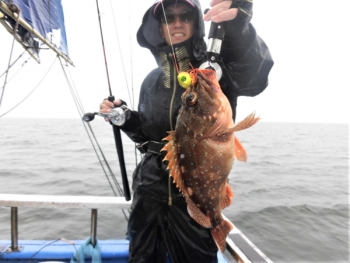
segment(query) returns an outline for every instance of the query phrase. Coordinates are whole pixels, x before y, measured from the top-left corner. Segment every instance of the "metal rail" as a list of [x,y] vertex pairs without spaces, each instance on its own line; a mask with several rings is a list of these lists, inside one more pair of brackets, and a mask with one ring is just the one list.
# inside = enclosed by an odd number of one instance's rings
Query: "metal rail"
[[17,251],[19,250],[18,245],[18,211],[17,207],[11,207],[11,250],[13,251]]
[[4,206],[11,207],[11,246],[8,250],[8,252],[13,252],[18,251],[21,249],[18,245],[18,207],[55,208],[91,208],[91,243],[94,247],[96,243],[97,223],[97,209],[106,208],[119,208],[121,209],[130,208],[131,204],[131,200],[127,202],[123,197],[112,197],[90,196],[62,196],[40,195],[22,195],[4,194],[0,194],[0,206]]
[[[47,208],[86,208],[91,209],[91,242],[93,246],[96,242],[97,224],[97,209],[113,209],[117,208],[122,209],[128,209],[131,205],[131,201],[126,201],[124,197],[113,197],[91,196],[63,196],[41,195],[26,195],[4,194],[0,194],[0,206],[11,207],[11,247],[8,252],[13,251],[17,251],[21,249],[18,245],[18,207]],[[239,229],[235,226],[226,239],[227,243],[227,250],[235,261],[241,263],[265,263],[263,262],[272,263],[272,261],[257,248]],[[225,220],[229,220],[224,215]]]

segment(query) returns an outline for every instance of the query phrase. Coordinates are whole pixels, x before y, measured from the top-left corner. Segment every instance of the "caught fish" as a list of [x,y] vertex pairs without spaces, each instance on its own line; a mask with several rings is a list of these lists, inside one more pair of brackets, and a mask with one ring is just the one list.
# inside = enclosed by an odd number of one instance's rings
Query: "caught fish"
[[233,133],[248,128],[255,124],[260,119],[252,114],[236,125],[234,125],[231,106],[227,98],[223,93],[217,80],[215,71],[194,69],[190,72],[192,79],[192,84],[182,95],[182,105],[179,111],[175,131],[170,131],[164,140],[168,141],[161,151],[168,151],[163,160],[168,162],[168,167],[170,174],[186,200],[188,212],[193,219],[205,228],[209,228],[219,250],[224,252],[226,245],[226,237],[233,227],[231,223],[223,219],[221,211],[232,203],[233,194],[232,189],[228,182],[228,177],[233,164],[234,158],[244,162],[247,158],[247,153]]

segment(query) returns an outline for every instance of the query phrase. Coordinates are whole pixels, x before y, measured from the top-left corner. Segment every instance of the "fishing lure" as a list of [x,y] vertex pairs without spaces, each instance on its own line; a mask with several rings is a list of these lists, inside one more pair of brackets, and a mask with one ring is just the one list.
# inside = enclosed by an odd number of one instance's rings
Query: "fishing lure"
[[216,78],[216,74],[215,71],[208,69],[192,69],[185,72],[180,72],[177,77],[180,86],[186,89],[193,85],[197,83],[197,75],[199,72],[206,73],[211,73],[209,74],[205,74],[209,77],[211,75],[210,79],[212,79],[212,80]]
[[187,72],[180,72],[177,77],[179,83],[181,87],[182,87],[186,89],[190,87],[192,83],[192,79],[190,74]]

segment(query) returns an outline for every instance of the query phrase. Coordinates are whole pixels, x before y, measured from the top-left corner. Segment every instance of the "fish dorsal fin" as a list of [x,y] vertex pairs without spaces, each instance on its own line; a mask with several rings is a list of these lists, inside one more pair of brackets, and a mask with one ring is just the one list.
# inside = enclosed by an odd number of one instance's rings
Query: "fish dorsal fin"
[[163,160],[164,161],[168,161],[168,165],[167,168],[169,171],[169,176],[172,176],[175,184],[180,190],[183,194],[187,194],[187,191],[185,187],[184,188],[184,183],[182,179],[182,174],[181,172],[179,163],[178,158],[177,148],[175,146],[175,131],[170,131],[168,136],[162,140],[165,140],[169,142],[160,150],[163,151],[167,151],[167,153]]
[[244,161],[244,163],[247,159],[247,153],[245,149],[242,144],[236,136],[235,135],[235,139],[234,144],[235,142],[234,155],[235,159],[237,159],[239,161]]
[[234,126],[234,127],[233,131],[235,132],[246,129],[252,126],[260,120],[260,117],[255,117],[255,113],[252,113],[249,115],[243,120]]

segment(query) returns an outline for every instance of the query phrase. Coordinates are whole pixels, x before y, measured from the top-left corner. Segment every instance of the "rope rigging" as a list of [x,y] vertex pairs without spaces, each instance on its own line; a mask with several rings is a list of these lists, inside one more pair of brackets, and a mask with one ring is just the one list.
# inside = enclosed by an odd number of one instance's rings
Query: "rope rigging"
[[[109,184],[115,196],[119,195],[122,196],[125,194],[109,164],[94,133],[90,124],[82,121],[84,128],[88,135],[91,144]],[[70,79],[68,76],[64,66],[60,58],[59,59],[62,70],[71,94],[81,119],[85,112],[77,91],[73,81],[69,81],[73,79],[68,69]],[[134,100],[133,75],[131,79],[131,88],[128,83],[124,60],[122,54],[116,22],[113,7],[111,1],[110,2],[114,22],[115,32],[117,39],[123,70],[124,77],[125,79],[129,97],[131,104],[131,108],[134,109]],[[39,86],[51,70],[57,58],[57,56],[50,67],[43,77],[30,93],[22,100],[11,109],[0,116],[1,118],[16,108],[26,100]],[[0,107],[6,84],[8,83],[7,78],[10,69],[19,59],[23,54],[23,53],[11,64],[14,41],[13,39],[8,68],[1,76],[6,74],[1,97],[0,100]],[[100,14],[98,14],[100,23],[101,37],[105,62],[109,90],[112,95],[110,83],[105,49],[102,32]],[[177,66],[175,54],[172,43],[171,44],[175,65]],[[124,210],[122,211],[127,221],[128,220],[128,216]],[[135,159],[137,164],[137,151],[135,146]],[[161,3],[164,15],[165,17],[165,12],[163,3]],[[133,72],[132,67],[132,58],[131,61],[131,72]],[[98,0],[96,0],[97,6],[98,8]],[[169,29],[168,30],[168,34],[170,34]],[[132,93],[130,95],[130,88]],[[168,28],[168,24],[166,21],[167,26]]]
[[[73,86],[71,83],[64,68],[63,64],[60,58],[61,67],[68,85],[70,91],[75,104],[79,114],[81,120],[86,131],[92,146],[101,166],[102,169],[113,192],[115,196],[118,196],[117,192],[120,194],[118,195],[123,197],[124,193],[117,179],[110,166],[96,137],[90,124],[83,121],[82,118],[85,113],[83,106],[79,97],[73,81],[72,80]],[[124,210],[122,209],[125,219],[128,220],[128,216]],[[110,177],[112,178],[114,185],[112,183]],[[109,173],[109,177],[108,175],[106,169]],[[69,74],[71,77],[70,71]]]
[[32,90],[32,91],[29,92],[27,96],[25,96],[22,100],[9,110],[4,113],[1,116],[0,114],[0,118],[6,115],[23,103],[40,85],[42,82],[46,77],[51,70],[57,58],[56,56],[55,58],[49,69],[47,71],[43,77],[39,82]]
[[[10,67],[11,67],[11,63],[13,51],[15,39],[15,35],[18,27],[18,23],[19,15],[18,18],[18,19],[15,20],[15,27],[14,25],[12,36],[13,34],[13,40],[10,54],[9,58],[8,65],[4,81],[4,83],[2,91],[0,98],[0,107],[1,109],[2,101],[4,96],[5,86],[6,88],[7,79]],[[20,9],[18,9],[18,15],[20,14]]]
[[[10,68],[12,68],[16,63],[26,52],[25,50],[23,53],[19,55],[17,59],[12,62],[12,63],[9,67],[9,68],[4,71],[0,76],[0,78],[8,72]],[[23,63],[21,68],[22,68],[24,64],[28,62],[28,61],[31,57],[30,55],[29,59],[28,59]],[[14,74],[15,76],[19,70]],[[10,81],[9,79],[6,84]],[[12,77],[13,79],[13,76]]]
[[[96,155],[109,184],[115,196],[123,196],[124,193],[106,158],[99,144],[90,124],[82,122],[87,133]],[[78,94],[73,81],[72,80],[73,85],[70,82],[61,59],[60,60],[61,67],[63,72],[73,99],[82,121],[82,119],[82,117],[85,112]],[[54,61],[48,70],[43,77],[30,93],[27,96],[11,109],[0,116],[1,118],[16,108],[24,102],[39,86],[48,74],[52,68],[57,58],[56,56]],[[19,59],[25,52],[22,53],[16,61],[11,64],[12,55],[13,53],[14,42],[13,40],[10,56],[8,65],[7,69],[1,76],[5,75],[5,79],[2,92],[1,99],[2,99],[6,84],[8,83],[7,78],[10,69]],[[128,220],[128,216],[124,210],[122,210],[125,218]],[[14,32],[16,31],[17,25],[14,28]],[[70,78],[72,78],[69,71]],[[0,103],[1,106],[1,100]]]

